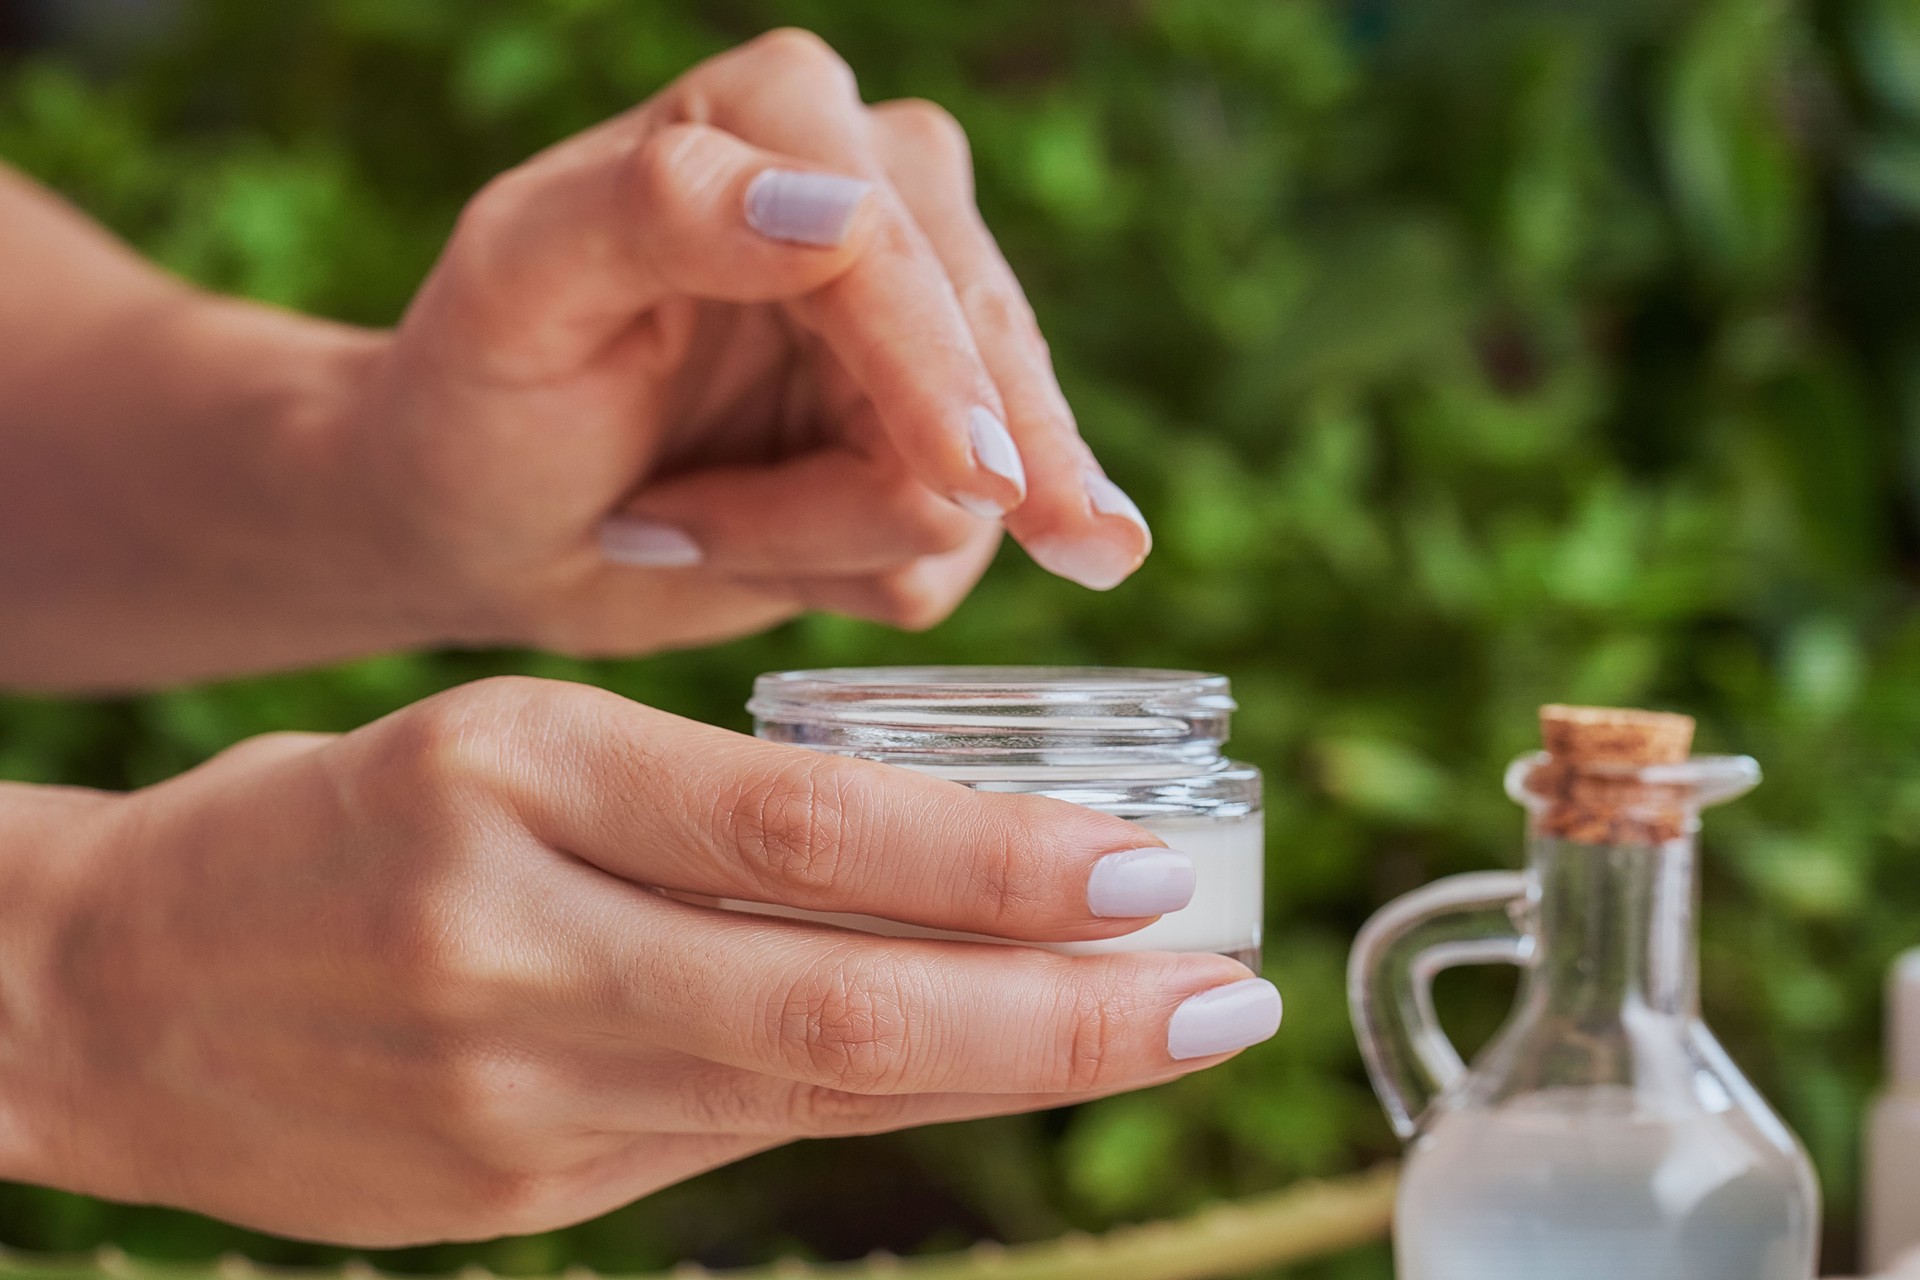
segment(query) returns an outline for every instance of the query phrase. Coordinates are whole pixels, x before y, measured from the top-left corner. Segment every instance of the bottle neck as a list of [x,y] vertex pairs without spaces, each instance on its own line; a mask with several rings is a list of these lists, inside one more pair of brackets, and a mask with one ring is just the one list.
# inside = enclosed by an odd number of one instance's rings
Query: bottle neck
[[1537,957],[1526,978],[1526,999],[1534,1011],[1592,1024],[1646,1012],[1691,1018],[1697,1011],[1696,886],[1694,837],[1689,833],[1657,844],[1585,844],[1534,831],[1530,837],[1530,863],[1537,890]]

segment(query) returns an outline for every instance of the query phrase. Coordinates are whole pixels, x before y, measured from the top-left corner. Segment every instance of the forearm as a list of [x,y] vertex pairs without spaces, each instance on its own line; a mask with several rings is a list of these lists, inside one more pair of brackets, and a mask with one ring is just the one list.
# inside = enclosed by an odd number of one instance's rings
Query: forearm
[[447,638],[444,623],[408,591],[335,440],[345,405],[385,337],[199,293],[144,264],[53,198],[0,170],[0,370],[0,614],[0,684],[48,688],[116,688],[299,664]]

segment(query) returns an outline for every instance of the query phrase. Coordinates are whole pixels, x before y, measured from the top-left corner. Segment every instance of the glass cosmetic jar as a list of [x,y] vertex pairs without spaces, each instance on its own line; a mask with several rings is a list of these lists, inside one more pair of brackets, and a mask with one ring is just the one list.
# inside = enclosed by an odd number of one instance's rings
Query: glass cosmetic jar
[[[1259,770],[1221,755],[1234,703],[1225,676],[1145,669],[954,666],[832,669],[775,673],[758,678],[749,708],[760,738],[914,769],[984,791],[1039,793],[1136,822],[1194,860],[1198,877],[1190,905],[1124,937],[1048,945],[1068,953],[1156,950],[1222,953],[1259,969],[1264,851]],[[941,937],[1003,942],[864,916],[824,913],[728,900],[730,908],[815,920],[888,936]]]

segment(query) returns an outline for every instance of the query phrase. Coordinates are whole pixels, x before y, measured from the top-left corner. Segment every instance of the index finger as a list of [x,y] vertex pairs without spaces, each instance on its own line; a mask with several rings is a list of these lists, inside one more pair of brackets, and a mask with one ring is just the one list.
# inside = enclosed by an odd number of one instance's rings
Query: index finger
[[921,482],[982,517],[997,518],[1025,501],[1028,481],[1020,450],[1006,424],[1007,411],[943,261],[890,181],[850,70],[824,42],[803,31],[779,31],[722,55],[687,74],[661,106],[665,114],[716,125],[754,144],[869,179],[877,185],[874,199],[881,214],[853,263],[828,283],[785,304],[799,321],[818,333],[872,402],[893,444]]
[[517,757],[506,785],[520,819],[537,839],[631,882],[662,889],[884,919],[1019,940],[1064,941],[1117,937],[1190,902],[1195,886],[1194,862],[1133,823],[1049,797],[979,792],[911,770],[759,740],[668,715],[600,690],[528,682],[508,716],[520,725],[507,741],[540,743],[538,757]]

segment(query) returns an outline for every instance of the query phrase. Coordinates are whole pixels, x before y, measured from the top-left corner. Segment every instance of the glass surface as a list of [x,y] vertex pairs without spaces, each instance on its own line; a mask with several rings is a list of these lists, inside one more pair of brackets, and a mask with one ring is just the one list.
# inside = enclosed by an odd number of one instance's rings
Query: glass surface
[[748,708],[762,738],[908,765],[1018,776],[1018,766],[1085,771],[1091,776],[1122,771],[1174,772],[1219,764],[1234,705],[1226,677],[1209,673],[1120,668],[932,666],[834,669],[775,673],[758,677]]
[[[761,738],[913,769],[983,790],[1042,794],[1135,821],[1194,859],[1199,878],[1191,905],[1123,938],[1052,946],[1067,953],[1152,950],[1217,951],[1259,968],[1264,849],[1259,770],[1222,756],[1234,706],[1227,677],[1208,673],[1121,668],[936,666],[795,671],[761,675],[748,706]],[[727,902],[733,908],[803,918],[885,935],[1003,941],[868,917],[804,912],[776,905]]]
[[[1532,811],[1527,872],[1456,877],[1427,887],[1385,908],[1360,934],[1350,969],[1350,998],[1368,1067],[1396,1128],[1411,1141],[1396,1214],[1395,1251],[1401,1280],[1612,1280],[1807,1280],[1814,1273],[1819,1197],[1810,1165],[1795,1138],[1727,1057],[1699,1017],[1697,1003],[1695,831],[1700,807],[1741,793],[1758,781],[1758,768],[1745,758],[1713,758],[1607,774],[1607,786],[1643,787],[1646,807],[1680,813],[1679,836],[1656,843],[1589,844],[1550,835],[1536,821],[1549,799],[1526,788],[1539,757],[1526,757],[1509,774],[1509,791]],[[1449,965],[1498,960],[1524,966],[1515,1013],[1469,1068],[1459,1061],[1433,1014],[1431,979]]]

